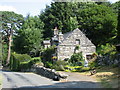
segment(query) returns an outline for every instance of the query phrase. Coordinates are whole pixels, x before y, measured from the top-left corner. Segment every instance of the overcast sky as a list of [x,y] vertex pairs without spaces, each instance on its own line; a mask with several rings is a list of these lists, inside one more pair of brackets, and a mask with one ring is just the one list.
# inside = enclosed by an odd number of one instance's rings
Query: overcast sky
[[[46,5],[51,5],[49,4],[53,1],[51,0],[18,0],[20,1],[16,0],[4,0],[0,1],[0,11],[13,11],[19,14],[23,14],[21,15],[26,16],[28,14],[33,15],[31,16],[39,15],[41,11],[45,9]],[[113,3],[117,1],[120,1],[118,0],[108,0]]]

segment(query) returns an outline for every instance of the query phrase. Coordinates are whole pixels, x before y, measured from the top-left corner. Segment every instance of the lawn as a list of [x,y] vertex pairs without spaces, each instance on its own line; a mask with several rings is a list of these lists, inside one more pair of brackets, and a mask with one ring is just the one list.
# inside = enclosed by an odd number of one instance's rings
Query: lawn
[[[101,85],[105,88],[120,88],[119,83],[120,85],[120,74],[118,70],[120,70],[116,67],[117,68],[109,67],[100,67],[96,69],[97,73],[96,74],[91,76],[91,77],[96,78],[97,81],[101,82]],[[90,75],[90,72],[83,72],[85,73],[80,73],[83,74]]]

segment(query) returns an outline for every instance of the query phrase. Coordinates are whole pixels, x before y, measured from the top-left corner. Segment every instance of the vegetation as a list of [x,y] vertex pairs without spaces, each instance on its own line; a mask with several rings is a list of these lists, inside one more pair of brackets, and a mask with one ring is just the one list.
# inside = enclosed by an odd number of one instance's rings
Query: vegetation
[[90,72],[89,71],[85,72],[82,72],[81,74],[90,76],[94,78],[96,78],[96,80],[100,82],[104,89],[105,88],[119,88],[120,78],[119,68],[118,67],[104,66],[100,67],[102,66],[100,66],[96,68],[96,71],[97,73],[91,76]]
[[68,32],[72,30],[73,30],[78,27],[80,29],[90,38],[95,45],[101,45],[106,43],[107,42],[111,43],[116,36],[117,30],[117,12],[116,14],[110,6],[109,8],[109,4],[98,4],[93,2],[89,3],[85,3],[79,2],[75,3],[71,2],[66,3],[60,2],[54,2],[56,3],[52,3],[51,6],[47,6],[45,10],[40,16],[41,20],[45,23],[44,32],[44,38],[47,38],[52,36],[53,35],[52,31],[55,26],[57,26],[59,30],[60,30],[64,33]]
[[[118,67],[118,64],[111,64],[113,65],[106,63],[109,61],[113,62],[115,60],[120,58],[117,56],[119,52],[116,51],[115,46],[115,45],[120,43],[120,11],[118,7],[120,3],[120,1],[118,2],[113,4],[105,2],[101,3],[97,2],[82,2],[76,3],[70,2],[64,3],[66,2],[57,2],[51,3],[51,5],[50,6],[46,6],[46,8],[39,16],[35,16],[33,17],[29,15],[27,17],[23,17],[22,15],[12,12],[4,11],[0,11],[2,19],[2,30],[0,30],[0,33],[2,33],[2,40],[0,43],[2,43],[3,53],[2,52],[3,60],[3,66],[7,65],[9,66],[11,70],[18,71],[22,71],[22,70],[31,68],[31,66],[35,64],[58,70],[70,71],[77,72],[82,72],[89,71],[93,69],[97,69],[99,73],[98,65],[99,67],[98,60],[101,59],[105,62],[104,63],[103,67],[105,66],[110,67]],[[88,67],[84,67],[84,59],[82,55],[82,53],[74,53],[69,60],[64,61],[58,60],[60,61],[56,61],[57,59],[58,58],[53,55],[55,51],[55,46],[50,47],[46,49],[44,49],[42,45],[42,41],[45,39],[50,39],[53,35],[53,30],[55,27],[59,27],[57,28],[64,33],[74,30],[76,28],[78,28],[84,32],[88,37],[97,47],[97,58],[95,58],[90,62]],[[108,77],[102,78],[101,82],[104,78],[106,80],[110,79],[112,81],[108,76]],[[78,50],[80,46],[76,46],[76,50]],[[102,73],[104,69],[105,68],[100,68]],[[115,72],[114,75],[118,75]],[[115,77],[113,75],[109,77],[113,77]],[[102,76],[97,76],[100,77]]]
[[12,53],[10,63],[9,67],[10,65],[10,70],[16,71],[20,71],[29,69],[33,66],[32,65],[36,64],[40,64],[41,62],[41,58],[39,57],[32,58],[28,55],[26,54],[22,54]]
[[74,53],[71,57],[69,61],[71,63],[74,65],[82,65],[84,63],[82,63],[84,60],[82,54],[82,52],[78,53]]
[[1,31],[3,35],[3,37],[2,37],[4,41],[3,41],[6,46],[7,44],[7,50],[8,48],[7,52],[6,65],[8,65],[10,61],[11,52],[12,40],[14,36],[19,29],[20,27],[21,29],[21,25],[23,20],[23,16],[19,14],[17,14],[13,12],[4,11],[0,11],[0,12],[2,15],[1,14],[2,20],[1,24],[2,26],[2,30]]
[[22,54],[26,53],[34,57],[35,56],[39,56],[41,48],[42,37],[43,35],[42,33],[44,25],[43,23],[37,16],[33,17],[32,17],[28,15],[25,19],[23,23],[22,28],[17,32],[18,36],[17,34],[16,37],[14,39],[14,50],[18,53],[22,53]]
[[102,67],[98,69],[97,70],[97,74],[93,77],[96,77],[98,81],[100,81],[103,86],[103,87],[108,88],[119,88],[120,79],[118,78],[120,78],[119,73],[119,72],[118,68],[112,67]]

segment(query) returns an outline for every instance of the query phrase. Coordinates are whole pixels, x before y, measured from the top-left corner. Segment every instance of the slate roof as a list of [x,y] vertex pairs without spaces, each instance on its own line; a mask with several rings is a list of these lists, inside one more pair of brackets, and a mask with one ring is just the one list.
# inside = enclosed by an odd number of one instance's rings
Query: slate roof
[[68,32],[64,34],[63,33],[63,38],[64,38],[62,42],[60,43],[63,43],[66,39],[67,38],[72,35],[72,34],[75,30],[79,30],[80,32],[85,38],[87,42],[86,41],[86,46],[89,45],[94,46],[94,45],[86,36],[80,29],[77,28],[72,31]]
[[65,39],[70,35],[71,35],[73,31],[69,31],[71,32],[68,32],[64,34],[63,35],[64,40]]

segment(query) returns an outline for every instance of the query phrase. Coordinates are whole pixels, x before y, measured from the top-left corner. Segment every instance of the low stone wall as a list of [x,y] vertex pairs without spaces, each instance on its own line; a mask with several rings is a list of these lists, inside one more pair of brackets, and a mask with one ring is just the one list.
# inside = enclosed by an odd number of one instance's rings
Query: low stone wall
[[116,54],[112,60],[109,55],[103,56],[99,56],[97,57],[97,61],[98,65],[102,66],[103,64],[103,66],[106,65],[118,65],[116,66],[120,67],[120,54]]
[[30,71],[34,72],[40,75],[54,80],[58,80],[58,81],[62,79],[66,79],[68,75],[65,74],[60,72],[55,71],[55,69],[52,69],[46,68],[42,66],[40,66],[34,65],[31,69]]

